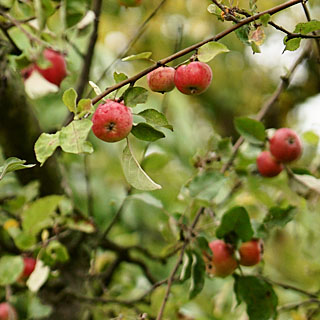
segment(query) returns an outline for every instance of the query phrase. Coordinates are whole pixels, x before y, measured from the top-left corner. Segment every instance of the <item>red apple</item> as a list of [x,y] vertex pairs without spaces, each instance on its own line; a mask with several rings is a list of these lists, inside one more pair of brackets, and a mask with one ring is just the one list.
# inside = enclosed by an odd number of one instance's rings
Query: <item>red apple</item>
[[257,264],[261,261],[263,252],[263,241],[260,239],[253,239],[249,241],[242,243],[239,249],[240,257],[240,264],[244,266],[252,266]]
[[238,264],[234,256],[234,251],[231,245],[226,243],[222,240],[215,240],[211,242],[210,241],[209,246],[213,254],[212,262],[213,264],[213,273],[218,277],[225,277],[233,273],[233,271],[237,268]]
[[279,161],[284,162],[288,162],[293,161],[299,158],[302,152],[302,145],[299,137],[292,129],[286,128],[282,128],[277,130],[269,142],[270,146],[270,151],[275,158]]
[[273,177],[278,175],[283,169],[283,165],[273,157],[269,151],[264,151],[259,154],[259,155],[256,160],[258,170],[262,176],[267,177]]
[[16,311],[9,303],[5,302],[1,303],[0,304],[0,320],[17,320],[18,318]]
[[168,92],[174,89],[175,85],[174,81],[175,69],[171,67],[160,67],[147,74],[147,79],[149,87],[152,91],[164,93],[164,92]]
[[117,102],[112,100],[108,100],[104,103],[99,105],[93,115],[92,120],[93,124],[92,129],[95,136],[104,141],[109,142],[116,142],[121,140],[125,138],[131,132],[133,120],[131,110],[122,103]]
[[22,275],[23,278],[25,278],[29,277],[32,272],[34,271],[36,264],[37,260],[31,257],[25,257],[23,258],[24,264],[24,269]]
[[142,1],[143,0],[119,0],[119,4],[127,7],[136,7],[140,5]]
[[179,91],[185,94],[190,95],[197,95],[202,93],[207,90],[211,82],[212,78],[212,71],[210,67],[206,63],[195,61],[187,65],[183,65],[177,68],[174,79],[175,84]]
[[38,72],[48,81],[58,86],[60,86],[61,83],[63,79],[67,76],[67,72],[66,63],[64,56],[60,53],[51,49],[45,49],[43,54],[44,54],[45,59],[49,61],[52,64],[48,67],[43,69],[41,68],[37,65],[35,66]]

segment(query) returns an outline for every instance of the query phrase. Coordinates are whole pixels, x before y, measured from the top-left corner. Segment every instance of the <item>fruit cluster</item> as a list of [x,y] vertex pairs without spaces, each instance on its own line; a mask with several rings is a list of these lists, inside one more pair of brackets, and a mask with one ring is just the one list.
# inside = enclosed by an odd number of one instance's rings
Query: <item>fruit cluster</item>
[[233,273],[239,264],[245,266],[253,266],[257,264],[261,261],[263,252],[263,240],[254,238],[249,241],[242,243],[239,248],[239,254],[240,258],[238,262],[237,258],[236,260],[234,247],[230,244],[222,240],[215,240],[209,243],[209,246],[211,250],[213,255],[209,264],[211,273],[218,277],[225,277]]
[[[149,73],[147,77],[149,87],[152,91],[164,93],[173,90],[175,86],[183,93],[189,95],[197,95],[203,93],[210,85],[212,78],[212,72],[210,67],[205,63],[197,61],[193,61],[187,65],[182,65],[177,68],[177,70],[171,67],[160,67]],[[108,100],[104,103],[100,104],[94,113],[92,119],[93,125],[92,130],[96,137],[106,142],[116,142],[121,140],[128,136],[132,128],[133,120],[130,109],[121,102],[112,100]]]
[[267,177],[274,177],[278,175],[284,168],[283,163],[287,163],[295,160],[299,158],[302,152],[302,145],[298,135],[292,130],[288,128],[282,128],[277,130],[270,140],[269,143],[269,151],[264,151],[260,153],[256,160],[258,170],[262,176]]
[[171,67],[160,67],[149,73],[147,77],[149,88],[153,91],[162,93],[171,91],[176,86],[179,91],[185,94],[190,95],[198,95],[206,91],[210,84],[212,79],[212,71],[210,67],[205,63],[197,61],[194,61],[186,65],[179,66],[176,70]]

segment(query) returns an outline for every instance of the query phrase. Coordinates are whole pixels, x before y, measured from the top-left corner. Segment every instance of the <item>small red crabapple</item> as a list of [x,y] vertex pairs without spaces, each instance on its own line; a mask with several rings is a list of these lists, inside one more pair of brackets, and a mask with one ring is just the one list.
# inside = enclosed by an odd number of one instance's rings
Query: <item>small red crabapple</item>
[[259,154],[259,155],[256,160],[258,170],[261,175],[265,177],[274,177],[278,175],[283,169],[283,165],[273,157],[269,151],[264,151]]
[[108,100],[104,103],[100,104],[94,113],[92,119],[93,125],[92,130],[96,137],[104,141],[109,142],[116,142],[121,140],[128,136],[132,128],[133,120],[131,110],[126,106],[122,103],[117,102],[113,100]]
[[63,80],[67,75],[66,61],[65,60],[64,56],[60,53],[51,49],[45,49],[43,53],[44,56],[46,60],[47,60],[52,64],[48,67],[43,69],[37,65],[35,65],[36,70],[48,81],[58,86],[60,86],[60,85]]
[[174,81],[176,86],[178,90],[185,94],[190,95],[197,95],[202,93],[207,90],[212,80],[212,71],[209,65],[205,63],[197,61],[193,61],[187,65],[183,65],[178,67],[175,73]]
[[213,266],[213,274],[218,277],[225,277],[233,273],[236,268],[237,268],[238,264],[234,256],[234,251],[231,245],[226,243],[222,240],[215,240],[211,242],[210,241],[209,246],[213,254],[212,262]]
[[174,89],[175,85],[174,81],[175,69],[171,67],[160,67],[147,74],[147,79],[149,87],[152,91],[164,93],[164,92],[168,92]]
[[23,258],[24,266],[24,271],[23,269],[22,277],[25,278],[29,277],[32,272],[34,271],[37,261],[37,260],[31,257],[25,257]]
[[252,240],[242,243],[239,249],[240,257],[240,264],[244,266],[252,266],[257,264],[261,261],[263,252],[263,241],[260,239],[252,239]]
[[17,313],[13,306],[6,302],[2,302],[4,303],[0,303],[0,320],[17,320],[18,318]]
[[277,160],[281,162],[288,162],[293,161],[299,158],[302,152],[302,146],[301,141],[299,137],[292,129],[286,128],[282,128],[277,130],[270,140],[269,143],[270,147],[270,151]]

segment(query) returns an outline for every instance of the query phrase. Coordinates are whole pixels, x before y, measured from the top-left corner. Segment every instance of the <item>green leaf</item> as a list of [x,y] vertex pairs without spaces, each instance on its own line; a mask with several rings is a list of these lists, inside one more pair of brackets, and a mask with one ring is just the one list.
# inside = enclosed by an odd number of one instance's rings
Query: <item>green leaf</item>
[[250,43],[253,53],[261,53],[261,51],[259,47],[255,42],[251,41]]
[[52,312],[52,307],[47,305],[42,304],[40,299],[36,296],[32,295],[32,296],[28,302],[28,319],[41,319],[49,317]]
[[145,59],[150,60],[148,59],[152,56],[152,52],[142,52],[144,53],[140,53],[135,55],[131,55],[126,57],[121,60],[123,61],[129,61]]
[[223,175],[218,172],[202,172],[195,177],[187,186],[190,192],[191,197],[203,200],[210,201],[217,195],[221,188],[225,184],[226,179]]
[[146,123],[138,123],[137,125],[133,125],[131,132],[135,137],[141,140],[148,141],[152,142],[165,137],[165,136],[162,132],[157,130],[150,125]]
[[122,73],[120,73],[114,72],[113,76],[116,83],[119,83],[123,81],[128,79],[128,76],[126,74]]
[[217,16],[220,17],[221,15],[222,10],[219,8],[214,4],[210,4],[207,8],[207,10],[208,12]]
[[202,290],[204,286],[205,280],[205,264],[202,257],[198,252],[194,251],[193,253],[192,251],[192,256],[191,277],[191,284],[189,290],[189,299],[192,299],[196,297]]
[[256,144],[260,144],[264,142],[266,138],[265,128],[263,124],[260,122],[256,120],[245,117],[239,117],[234,120],[235,127],[238,133],[240,134],[247,140],[251,143]]
[[50,256],[54,261],[55,262],[61,262],[63,263],[69,260],[69,255],[66,247],[58,241],[55,240],[50,242],[46,249],[46,254]]
[[213,252],[210,250],[208,241],[206,237],[202,235],[198,235],[200,236],[197,236],[196,240],[199,248],[203,251],[207,251],[211,253]]
[[250,320],[263,320],[276,319],[277,315],[277,311],[278,299],[271,285],[265,281],[256,277],[252,276],[245,276],[241,277],[237,276],[235,279],[234,291],[235,291],[238,301],[244,301],[247,306],[247,313]]
[[219,238],[225,238],[228,240],[236,240],[232,237],[236,236],[243,241],[249,241],[253,236],[253,231],[248,213],[244,207],[236,206],[224,213],[221,223],[216,232],[216,236]]
[[90,99],[81,99],[78,104],[77,109],[77,117],[81,119],[84,115],[93,113],[94,112],[94,108],[92,104],[92,100]]
[[138,104],[144,103],[147,101],[148,97],[148,90],[144,89],[146,88],[138,87],[129,87],[123,94],[124,104],[128,107],[134,107]]
[[161,189],[161,186],[153,181],[145,172],[140,165],[134,156],[130,148],[130,145],[127,145],[124,150],[122,156],[122,165],[125,177],[130,185],[137,189],[142,190],[154,190]]
[[304,35],[305,35],[312,32],[320,30],[320,21],[316,20],[311,20],[311,21],[303,23],[298,23],[296,26],[294,30],[294,33],[300,33]]
[[191,276],[191,271],[193,259],[191,250],[186,250],[184,254],[182,265],[182,267],[179,279],[183,282],[190,278]]
[[268,25],[269,20],[270,22],[271,16],[270,14],[269,14],[265,14],[261,16],[260,19],[261,22],[264,27],[267,27]]
[[27,281],[27,286],[31,292],[37,292],[46,281],[47,281],[50,271],[49,267],[44,265],[44,264],[41,260],[37,260],[37,262],[36,266],[34,270],[30,276]]
[[71,89],[66,90],[63,95],[62,99],[64,104],[66,105],[70,112],[73,112],[75,115],[77,111],[76,108],[77,97],[77,93],[73,88],[69,88]]
[[3,286],[11,284],[15,282],[23,272],[24,266],[23,260],[21,256],[4,256],[0,258],[0,285]]
[[92,126],[92,121],[88,119],[82,119],[80,120],[75,120],[70,123],[67,127],[62,128],[60,135],[60,140],[59,138],[61,148],[65,152],[78,154],[81,153],[93,153],[93,148],[90,142],[86,141],[88,135]]
[[142,162],[141,166],[149,170],[153,170],[153,171],[161,169],[167,165],[170,159],[168,153],[163,153],[153,152],[149,154],[142,160]]
[[208,62],[212,60],[213,58],[222,53],[225,53],[230,51],[224,44],[213,41],[201,46],[198,50],[198,57],[199,61],[206,62]]
[[279,227],[283,227],[289,222],[293,219],[297,212],[296,207],[290,205],[285,208],[277,207],[271,207],[268,212],[263,221],[263,224],[266,229],[270,229],[277,226]]
[[289,41],[287,35],[284,39],[285,50],[291,51],[295,51],[296,50],[300,47],[301,39],[302,38],[297,38],[289,39]]
[[146,122],[154,126],[164,127],[173,131],[173,129],[172,125],[170,125],[167,119],[164,114],[154,109],[147,109],[137,114],[142,117],[146,120]]
[[65,225],[70,229],[75,230],[86,233],[92,233],[96,231],[96,230],[93,224],[88,221],[84,220],[79,220],[75,221],[74,219],[68,219]]
[[53,154],[56,149],[60,144],[60,139],[59,141],[60,135],[60,131],[58,131],[54,134],[52,134],[42,133],[36,142],[34,148],[35,154],[38,162],[40,162],[42,166],[49,157]]
[[235,33],[239,40],[243,43],[247,45],[250,45],[249,40],[248,42],[249,33],[251,29],[249,25],[245,25],[235,30]]
[[26,160],[22,160],[18,158],[14,157],[9,157],[11,158],[6,159],[2,166],[0,168],[0,181],[4,176],[4,175],[10,172],[11,172],[24,169],[31,168],[35,166],[35,164],[31,164],[25,165]]
[[63,196],[51,195],[52,196],[47,196],[39,199],[31,203],[29,207],[22,213],[22,226],[25,232],[27,232],[31,235],[36,235],[43,229],[52,226],[53,222],[52,215],[56,209],[59,203],[63,198]]
[[14,239],[15,244],[20,250],[25,251],[29,250],[30,249],[35,245],[37,240],[35,235],[24,232],[20,232]]

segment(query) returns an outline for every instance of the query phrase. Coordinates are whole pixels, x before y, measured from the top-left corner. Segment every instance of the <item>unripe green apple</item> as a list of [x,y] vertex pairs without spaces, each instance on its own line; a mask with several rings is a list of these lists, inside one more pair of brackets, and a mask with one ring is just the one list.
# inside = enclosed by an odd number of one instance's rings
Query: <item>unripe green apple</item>
[[302,152],[302,145],[299,137],[292,129],[286,128],[282,128],[277,130],[270,140],[269,142],[270,146],[270,151],[277,160],[281,162],[288,162],[293,161],[299,158]]
[[104,103],[99,105],[93,115],[92,120],[93,123],[92,130],[96,137],[104,141],[109,142],[116,142],[121,140],[128,136],[132,128],[133,120],[131,110],[122,103],[117,102],[113,100],[108,100]]
[[258,170],[261,175],[265,177],[273,177],[278,175],[283,169],[283,165],[273,157],[269,151],[264,151],[259,154],[259,155],[256,160]]
[[234,256],[234,251],[233,247],[229,244],[226,243],[222,240],[215,240],[211,242],[210,241],[209,246],[213,254],[212,262],[213,266],[213,274],[218,277],[225,277],[233,273],[236,268],[237,268],[238,264]]
[[142,1],[143,0],[119,0],[119,4],[123,6],[130,7],[136,7],[140,5]]
[[2,302],[4,303],[0,303],[0,320],[18,320],[18,318],[17,313],[13,306],[6,302]]
[[202,93],[207,90],[212,80],[212,71],[209,65],[205,63],[197,61],[193,61],[187,65],[183,65],[178,67],[175,73],[174,81],[176,86],[178,90],[185,94],[190,95],[198,95]]
[[244,266],[252,266],[257,264],[261,261],[263,253],[263,241],[260,239],[252,239],[252,240],[242,243],[239,249],[240,257],[240,264]]
[[174,81],[175,69],[171,67],[160,67],[147,74],[147,79],[149,87],[152,91],[164,93],[164,92],[168,92],[174,89],[175,85]]

